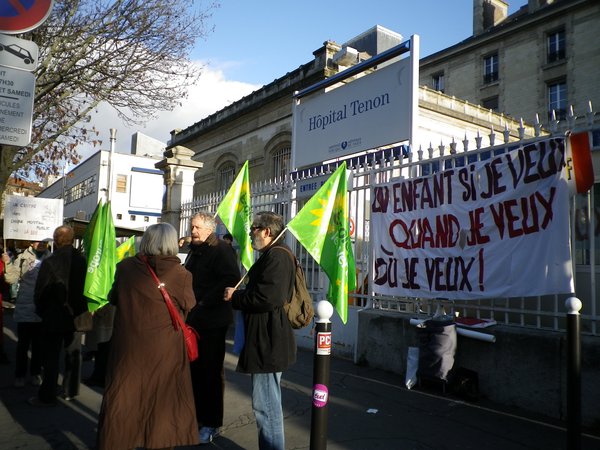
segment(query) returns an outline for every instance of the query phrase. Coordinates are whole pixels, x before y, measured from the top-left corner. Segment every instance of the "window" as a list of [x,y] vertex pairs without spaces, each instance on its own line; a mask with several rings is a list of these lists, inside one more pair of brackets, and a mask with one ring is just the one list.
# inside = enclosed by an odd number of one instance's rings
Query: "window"
[[433,89],[439,91],[443,93],[445,89],[445,83],[444,72],[432,75],[432,85]]
[[127,175],[119,174],[117,174],[116,179],[116,192],[122,193],[126,193],[127,191]]
[[143,222],[149,222],[150,220],[149,221],[149,216],[144,216],[143,220],[145,221]]
[[499,100],[498,96],[488,98],[482,100],[482,104],[483,108],[494,111],[498,111],[499,109]]
[[136,215],[130,215],[130,221],[135,221],[136,219]]
[[499,72],[498,74],[499,66],[499,62],[498,53],[493,54],[489,55],[484,58],[484,77],[483,84],[489,84],[498,81],[499,77]]
[[562,29],[549,33],[547,36],[547,62],[550,63],[557,61],[564,60],[566,56],[565,31]]
[[229,162],[222,165],[218,172],[218,190],[225,190],[229,189],[232,184],[234,180],[235,174],[235,164],[230,162]]
[[288,175],[290,171],[291,148],[289,145],[280,148],[273,153],[272,160],[273,173],[274,177],[279,179],[283,178]]
[[122,215],[121,213],[117,213],[116,216],[116,217],[118,220],[122,220]]
[[563,120],[566,118],[567,110],[567,86],[565,81],[559,81],[557,82],[548,83],[548,116],[550,120],[552,117],[552,111],[555,111],[557,120]]
[[65,204],[69,204],[89,195],[93,194],[95,191],[96,179],[96,175],[94,175],[69,188],[64,191],[64,200]]
[[592,140],[591,138],[592,144],[592,150],[595,151],[600,150],[600,129],[594,129],[596,130],[591,130]]

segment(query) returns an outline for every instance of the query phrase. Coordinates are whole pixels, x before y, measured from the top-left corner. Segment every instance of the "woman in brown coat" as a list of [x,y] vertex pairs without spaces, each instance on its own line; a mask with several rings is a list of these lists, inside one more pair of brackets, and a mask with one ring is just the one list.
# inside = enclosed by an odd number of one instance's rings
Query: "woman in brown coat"
[[174,330],[165,302],[141,256],[145,256],[184,317],[196,303],[192,287],[192,276],[181,264],[177,255],[178,249],[177,232],[170,224],[160,223],[149,227],[143,235],[138,254],[124,260],[117,266],[114,283],[109,298],[116,307],[116,312],[106,379],[106,388],[100,412],[98,438],[98,450],[125,450],[137,448],[157,449],[198,444],[199,440],[189,365],[182,332]]

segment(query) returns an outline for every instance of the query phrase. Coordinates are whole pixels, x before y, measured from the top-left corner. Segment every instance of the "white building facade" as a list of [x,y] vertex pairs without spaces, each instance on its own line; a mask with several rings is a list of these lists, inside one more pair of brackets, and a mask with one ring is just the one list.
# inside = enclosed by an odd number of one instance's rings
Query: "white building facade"
[[138,146],[134,144],[152,139],[146,136],[140,141],[138,132],[132,141],[132,153],[128,154],[103,150],[98,151],[37,195],[44,198],[64,198],[64,219],[89,220],[93,213],[100,199],[110,200],[115,227],[144,230],[150,225],[160,222],[164,192],[163,171],[155,168],[155,164],[162,158],[162,152],[156,150],[165,148],[154,146],[149,150],[144,146]]

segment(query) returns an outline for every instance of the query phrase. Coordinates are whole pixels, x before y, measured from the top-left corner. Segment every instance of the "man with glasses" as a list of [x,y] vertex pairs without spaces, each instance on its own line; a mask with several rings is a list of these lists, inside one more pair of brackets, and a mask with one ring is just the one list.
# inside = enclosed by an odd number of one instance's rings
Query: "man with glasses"
[[199,358],[190,364],[197,418],[200,428],[200,444],[209,444],[219,433],[219,428],[223,425],[224,403],[224,373],[225,341],[228,328],[233,320],[231,305],[222,301],[223,292],[226,286],[234,285],[241,279],[237,256],[232,246],[221,240],[215,235],[216,223],[213,215],[202,211],[191,218],[191,237],[190,250],[185,262],[185,268],[193,274],[193,288],[197,303],[188,316],[187,321],[199,333]]
[[252,374],[252,405],[258,428],[259,450],[284,450],[285,444],[280,382],[282,371],[296,361],[296,346],[294,334],[283,307],[291,297],[295,278],[295,265],[280,237],[284,229],[283,217],[272,212],[258,212],[254,218],[250,233],[253,248],[260,253],[260,257],[248,271],[248,283],[244,289],[226,288],[223,297],[226,302],[231,302],[234,309],[243,311],[245,319],[245,345],[239,357],[237,371]]

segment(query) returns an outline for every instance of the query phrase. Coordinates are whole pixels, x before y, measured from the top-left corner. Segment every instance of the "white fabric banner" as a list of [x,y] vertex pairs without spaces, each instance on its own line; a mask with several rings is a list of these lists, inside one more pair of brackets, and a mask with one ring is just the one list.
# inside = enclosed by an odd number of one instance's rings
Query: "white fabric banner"
[[400,180],[372,188],[371,209],[374,272],[373,289],[376,294],[425,298],[472,299],[573,293],[574,289],[571,264],[569,224],[570,168],[565,154],[564,139],[541,142],[481,161],[442,171],[426,177]]

